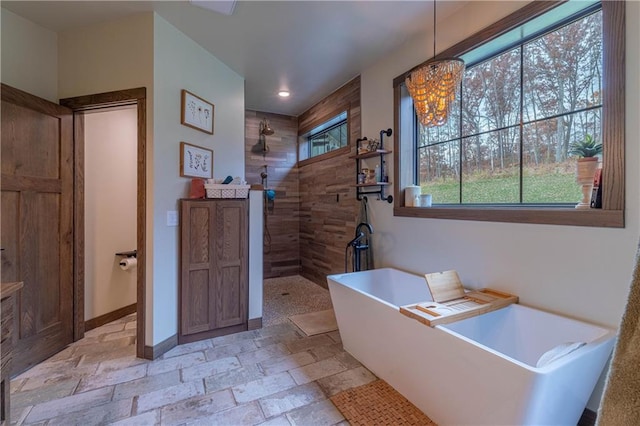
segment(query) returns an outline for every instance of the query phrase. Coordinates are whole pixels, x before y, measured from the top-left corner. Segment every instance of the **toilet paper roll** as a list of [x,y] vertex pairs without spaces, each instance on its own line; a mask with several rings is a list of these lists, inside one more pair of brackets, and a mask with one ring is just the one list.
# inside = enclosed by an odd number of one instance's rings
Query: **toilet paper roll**
[[421,191],[421,187],[417,185],[412,185],[405,187],[405,207],[419,207],[419,198]]
[[135,268],[137,264],[137,258],[129,257],[131,258],[125,258],[121,260],[119,264],[121,269],[126,271],[130,269]]

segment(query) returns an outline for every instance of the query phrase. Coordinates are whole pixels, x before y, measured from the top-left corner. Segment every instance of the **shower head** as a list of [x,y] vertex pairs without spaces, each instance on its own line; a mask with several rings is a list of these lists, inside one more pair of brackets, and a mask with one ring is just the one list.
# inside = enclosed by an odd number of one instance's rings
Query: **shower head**
[[273,135],[275,132],[270,126],[266,118],[264,118],[260,123],[260,135]]
[[263,179],[266,179],[268,175],[267,174],[266,172],[261,172],[260,176],[262,180]]

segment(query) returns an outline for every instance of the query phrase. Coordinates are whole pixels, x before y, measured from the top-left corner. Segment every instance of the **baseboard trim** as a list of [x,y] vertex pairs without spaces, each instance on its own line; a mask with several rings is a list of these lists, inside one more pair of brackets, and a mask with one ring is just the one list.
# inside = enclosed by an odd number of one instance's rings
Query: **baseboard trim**
[[192,334],[184,335],[178,335],[178,344],[184,344],[213,338],[226,335],[242,332],[248,330],[248,323],[244,323],[236,325],[200,332]]
[[592,426],[596,425],[597,413],[587,408],[586,407],[579,421],[578,422],[577,426]]
[[128,315],[136,312],[136,303],[126,306],[105,314],[99,316],[84,322],[85,326],[85,332],[96,328],[121,318]]
[[168,338],[154,346],[145,346],[144,355],[144,359],[154,360],[161,356],[168,351],[178,345],[178,337],[176,333]]
[[260,318],[249,319],[248,322],[248,330],[261,329],[262,327],[262,317],[258,317]]

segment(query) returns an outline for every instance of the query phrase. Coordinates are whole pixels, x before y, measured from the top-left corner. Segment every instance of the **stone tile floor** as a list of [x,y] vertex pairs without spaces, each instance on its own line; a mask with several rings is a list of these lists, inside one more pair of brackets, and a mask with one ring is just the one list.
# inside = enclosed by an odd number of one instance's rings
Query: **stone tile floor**
[[349,425],[328,398],[343,390],[373,381],[375,376],[344,351],[338,331],[307,337],[292,323],[282,323],[254,330],[178,346],[154,361],[135,358],[135,314],[87,332],[85,337],[54,356],[17,377],[11,383],[11,424],[22,425],[216,425]]

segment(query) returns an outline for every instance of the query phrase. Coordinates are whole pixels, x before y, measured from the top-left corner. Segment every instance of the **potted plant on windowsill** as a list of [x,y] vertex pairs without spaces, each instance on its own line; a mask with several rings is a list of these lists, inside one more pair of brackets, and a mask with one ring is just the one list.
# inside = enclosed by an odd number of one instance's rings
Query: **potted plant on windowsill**
[[582,186],[582,190],[583,196],[581,202],[576,205],[576,209],[586,209],[590,208],[590,198],[595,172],[598,166],[598,155],[602,153],[602,143],[598,143],[591,135],[587,134],[583,140],[570,144],[569,149],[569,155],[578,156],[576,172],[576,182]]

